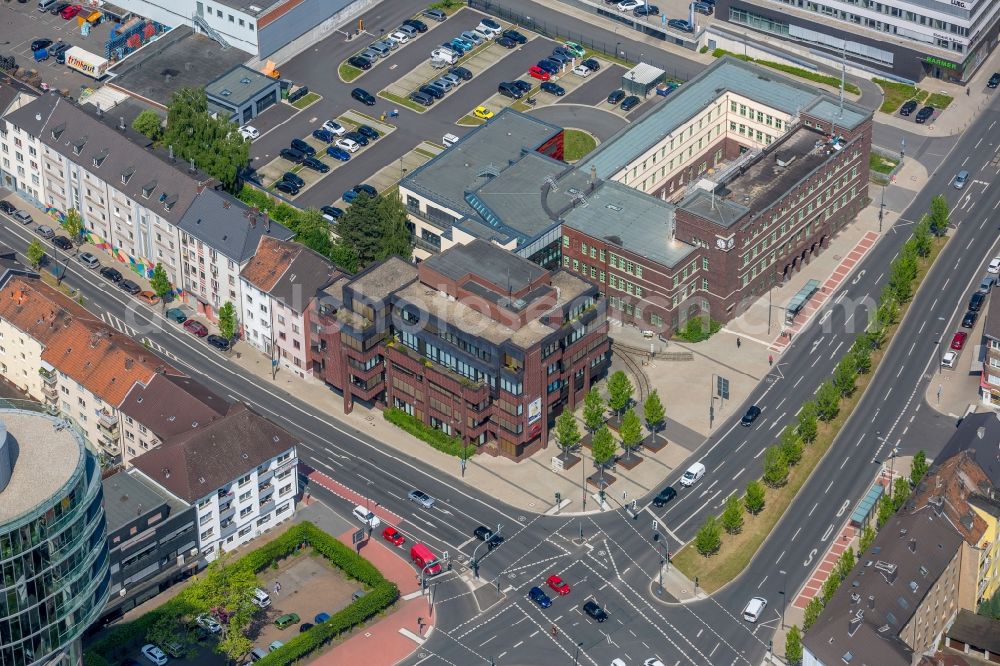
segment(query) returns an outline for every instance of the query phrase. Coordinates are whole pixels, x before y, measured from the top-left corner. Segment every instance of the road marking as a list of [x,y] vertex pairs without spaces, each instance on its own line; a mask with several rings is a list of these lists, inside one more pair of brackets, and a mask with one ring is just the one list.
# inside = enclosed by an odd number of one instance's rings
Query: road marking
[[762,448],[754,457],[754,459],[756,459],[760,457],[764,452],[766,450],[766,446],[765,448]]
[[782,419],[785,415],[785,412],[781,412],[783,413],[778,417],[775,420],[768,429],[770,430],[774,428]]
[[887,401],[892,389],[892,387],[890,387],[886,393],[885,398],[884,396],[883,402]]
[[821,542],[826,542],[829,537],[834,529],[834,525],[830,524],[824,534],[821,538]]
[[832,359],[835,357],[840,348],[844,343],[844,341],[841,341],[834,350],[831,354],[830,357]]
[[783,550],[781,554],[778,557],[775,562],[775,564],[778,564],[784,556],[786,553],[787,552]]
[[831,481],[828,485],[824,491],[824,494],[827,494],[832,486],[834,482],[832,479]]
[[812,514],[818,506],[818,502],[817,502],[808,513],[807,516],[807,517],[811,517]]
[[840,469],[843,469],[846,464],[850,459],[850,456],[849,456],[845,458],[840,467]]
[[793,383],[793,388],[796,388],[798,385],[802,380],[804,376],[801,376],[800,374],[800,376],[794,384]]
[[746,468],[744,467],[732,477],[732,481],[733,479],[734,481],[744,472]]
[[800,527],[799,527],[791,538],[790,541],[794,541],[800,532],[802,528]]

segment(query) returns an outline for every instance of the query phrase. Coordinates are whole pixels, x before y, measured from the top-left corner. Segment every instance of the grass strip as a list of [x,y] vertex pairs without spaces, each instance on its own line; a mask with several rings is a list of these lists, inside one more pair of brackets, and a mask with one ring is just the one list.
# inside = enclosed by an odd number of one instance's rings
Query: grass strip
[[338,69],[338,74],[343,81],[349,83],[356,79],[364,73],[364,71],[351,65],[346,62],[342,62]]
[[869,159],[871,171],[878,173],[887,175],[892,173],[895,168],[899,164],[899,160],[887,157],[879,153],[872,151]]
[[[768,60],[758,59],[717,48],[713,51],[712,55],[717,58],[723,55],[728,55],[744,61],[758,64],[794,76],[839,89],[841,82],[839,77],[823,74],[792,65]],[[849,82],[844,82],[844,91],[860,96],[861,92],[857,85]]]
[[302,110],[313,104],[321,99],[321,97],[318,93],[310,92],[300,99],[292,103],[292,106],[300,110]]
[[407,98],[384,91],[379,91],[378,96],[395,103],[406,107],[421,114],[426,111],[427,108]]
[[945,109],[952,103],[954,99],[952,96],[942,93],[932,93],[927,100],[928,105],[932,106],[938,109]]
[[470,114],[467,114],[458,120],[457,123],[458,125],[469,126],[476,126],[484,124],[486,121],[482,119],[476,117]]
[[883,102],[879,110],[885,113],[891,114],[896,112],[904,102],[917,96],[918,92],[917,88],[911,85],[903,83],[890,81],[878,78],[872,78],[873,82],[881,88],[883,92]]
[[596,139],[588,133],[581,130],[573,129],[564,129],[564,154],[563,159],[568,162],[573,162],[580,159],[594,149],[597,144]]

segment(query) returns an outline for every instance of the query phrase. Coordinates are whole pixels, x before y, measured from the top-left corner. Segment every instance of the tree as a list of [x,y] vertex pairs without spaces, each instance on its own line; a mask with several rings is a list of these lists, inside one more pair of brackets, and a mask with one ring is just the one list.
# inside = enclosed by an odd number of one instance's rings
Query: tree
[[879,501],[877,510],[876,523],[878,529],[882,529],[891,517],[894,511],[892,501],[888,495],[883,495]]
[[337,222],[337,231],[344,243],[353,250],[358,260],[358,266],[362,269],[377,261],[384,247],[382,241],[383,224],[380,215],[379,197],[371,197],[363,191],[346,211],[342,218]]
[[891,289],[887,287],[883,291],[880,296],[878,308],[877,307],[875,318],[880,327],[887,328],[898,321],[899,311],[899,303]]
[[911,465],[910,480],[913,487],[917,486],[927,473],[929,466],[924,450],[919,450],[914,456]]
[[328,255],[331,261],[341,269],[350,273],[358,272],[359,268],[359,264],[357,255],[353,248],[352,248],[342,241],[338,241],[333,244]]
[[804,403],[798,417],[797,432],[804,443],[808,444],[814,442],[818,434],[818,423],[816,403],[811,400]]
[[854,360],[848,355],[841,359],[835,369],[832,381],[840,396],[847,397],[851,395],[856,390],[857,373]]
[[822,611],[824,605],[822,599],[818,596],[814,596],[808,603],[804,611],[803,630],[807,632],[815,623]]
[[801,459],[803,451],[803,445],[795,427],[789,424],[783,430],[779,440],[779,446],[789,466],[795,466]]
[[765,451],[763,463],[764,470],[763,479],[764,483],[771,487],[777,488],[782,486],[787,482],[789,471],[789,464],[781,448],[776,446],[771,446]]
[[224,654],[232,660],[237,661],[253,648],[252,642],[244,636],[244,630],[250,625],[256,608],[253,602],[253,593],[257,585],[256,575],[251,569],[230,565],[230,554],[223,554],[201,573],[202,584],[189,588],[192,596],[190,600],[192,608],[209,608],[218,616],[227,616],[229,621],[223,622],[223,635],[216,647],[217,651]]
[[665,409],[658,395],[657,389],[653,389],[647,397],[643,404],[644,415],[647,425],[653,432],[657,431],[662,425],[665,419]]
[[932,249],[932,236],[930,219],[928,215],[924,215],[918,223],[914,227],[914,232],[912,238],[917,255],[922,258],[927,257]]
[[856,564],[856,558],[853,548],[848,547],[837,561],[837,572],[841,579],[846,579]]
[[816,396],[817,415],[820,420],[827,422],[835,418],[839,412],[839,403],[840,395],[839,391],[832,381],[828,380],[822,384]]
[[866,552],[876,536],[876,532],[870,523],[866,523],[859,539],[859,554]]
[[232,340],[236,332],[237,322],[234,305],[228,300],[218,311],[218,326],[220,331],[220,335],[228,340]]
[[620,415],[622,411],[628,407],[631,402],[634,391],[634,388],[624,371],[619,370],[613,373],[608,380],[609,405],[616,415]]
[[226,656],[235,663],[239,663],[242,658],[253,649],[253,642],[250,638],[246,637],[242,630],[237,630],[234,626],[237,622],[235,617],[229,621],[229,627],[224,636],[216,645],[216,650]]
[[989,617],[995,620],[1000,620],[1000,589],[989,598],[980,603],[977,609],[977,614],[982,616]]
[[639,446],[642,441],[642,427],[640,419],[633,409],[628,409],[623,416],[619,430],[622,447],[627,453]]
[[866,374],[870,372],[872,367],[871,352],[870,347],[863,347],[859,347],[851,352],[850,356],[855,370],[858,375]]
[[908,479],[904,477],[897,477],[893,483],[892,498],[893,511],[897,511],[903,506],[910,495],[911,491]]
[[376,197],[376,207],[381,223],[380,235],[379,239],[380,245],[377,254],[377,259],[381,260],[394,256],[398,256],[409,262],[412,255],[413,246],[410,232],[406,225],[408,219],[406,210],[399,196]]
[[172,286],[165,270],[161,264],[157,262],[150,279],[150,285],[152,289],[165,305],[165,299],[172,291]]
[[162,120],[158,114],[151,110],[147,109],[137,115],[132,124],[132,128],[139,133],[154,141],[158,140],[162,134],[163,130],[162,125]]
[[203,88],[182,88],[175,92],[168,107],[166,131],[163,136],[162,143],[171,147],[175,156],[185,161],[193,160],[195,165],[207,174],[219,180],[229,192],[238,192],[240,185],[239,174],[249,161],[249,143],[239,134],[237,125],[222,116],[213,118],[209,112],[205,93]]
[[78,241],[84,228],[81,216],[76,209],[71,208],[67,211],[61,224],[62,228],[66,231],[71,240]]
[[197,653],[197,634],[188,623],[183,622],[177,616],[170,614],[162,614],[145,633],[145,640],[156,645],[170,645],[176,648],[179,653],[177,656],[193,660]]
[[887,287],[898,302],[903,303],[909,301],[913,293],[913,282],[917,273],[916,259],[907,253],[901,253],[899,257],[890,264],[889,277]]
[[600,469],[603,482],[603,472],[606,465],[614,456],[617,450],[617,446],[611,432],[606,425],[602,425],[594,434],[592,440],[592,454],[594,461]]
[[25,254],[31,266],[37,269],[40,265],[46,253],[45,248],[38,239],[33,239],[27,248]]
[[563,449],[563,454],[564,458],[569,456],[570,451],[581,441],[581,436],[576,419],[573,414],[569,409],[564,409],[556,420],[555,429],[555,434],[558,445]]
[[948,203],[945,197],[939,194],[932,199],[930,211],[930,229],[935,235],[940,236],[946,232],[949,222],[949,215],[950,215]]
[[801,633],[797,625],[792,625],[786,635],[785,652],[785,660],[791,666],[797,666],[802,663],[803,657],[803,650]]
[[706,519],[703,525],[699,530],[695,538],[695,546],[698,552],[703,556],[707,557],[717,553],[721,546],[721,529],[718,518],[713,515],[709,515]]
[[592,387],[585,397],[584,401],[583,412],[584,422],[586,429],[592,433],[596,432],[605,422],[605,405],[601,396],[596,387]]
[[722,527],[730,534],[738,534],[742,529],[744,520],[743,515],[743,509],[735,493],[726,500],[724,511],[721,518]]
[[296,232],[295,240],[323,256],[331,257],[333,248],[330,232],[330,225],[317,209],[308,209],[301,212],[292,228]]
[[765,490],[762,484],[755,480],[748,483],[744,500],[744,504],[748,513],[752,515],[756,515],[762,511],[765,505]]

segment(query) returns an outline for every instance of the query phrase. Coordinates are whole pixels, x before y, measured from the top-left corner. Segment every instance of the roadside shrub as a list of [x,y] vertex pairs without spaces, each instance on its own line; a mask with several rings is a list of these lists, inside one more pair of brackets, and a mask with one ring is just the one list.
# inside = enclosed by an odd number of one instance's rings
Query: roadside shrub
[[477,447],[471,446],[464,446],[461,439],[447,435],[442,431],[425,424],[400,409],[388,408],[383,411],[383,415],[386,420],[412,435],[431,445],[435,449],[449,455],[467,459],[474,455]]

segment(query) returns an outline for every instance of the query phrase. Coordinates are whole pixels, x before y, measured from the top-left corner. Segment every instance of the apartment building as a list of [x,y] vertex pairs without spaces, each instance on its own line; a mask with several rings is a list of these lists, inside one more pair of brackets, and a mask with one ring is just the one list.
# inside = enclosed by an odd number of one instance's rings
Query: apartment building
[[[24,144],[26,137],[22,135],[16,136],[10,133],[5,123],[0,122],[0,186],[15,192],[31,201],[38,201],[38,193],[40,189],[40,178],[37,173],[29,173],[30,161],[37,155],[29,155]],[[0,86],[0,117],[35,99],[37,96],[26,87],[13,82]]]
[[735,25],[795,43],[811,53],[826,54],[829,60],[840,61],[843,56],[849,64],[870,72],[916,81],[929,77],[966,85],[996,46],[1000,32],[1000,3],[990,0],[791,0],[718,0],[715,17]]
[[196,508],[197,524],[197,547],[201,557],[208,561],[247,542],[292,516],[297,492],[297,442],[291,434],[241,404],[236,404],[225,417],[164,440],[161,445],[131,460],[135,470],[185,504]]
[[317,293],[344,275],[324,257],[301,245],[266,236],[261,237],[253,257],[242,270],[240,275],[242,299],[241,315],[244,339],[259,351],[300,377],[313,376],[313,360],[309,350],[312,340],[312,330],[307,317]]
[[1000,407],[1000,304],[997,304],[998,298],[987,298],[987,311],[983,331],[985,352],[980,383],[980,398],[982,403],[995,409]]
[[313,349],[325,380],[343,393],[346,412],[356,400],[397,408],[485,453],[519,460],[548,445],[550,427],[563,408],[573,408],[610,365],[610,346],[604,300],[593,285],[563,270],[550,272],[487,241],[478,239],[432,256],[415,266],[394,257],[353,277],[336,280],[318,299],[316,317],[319,344]]

